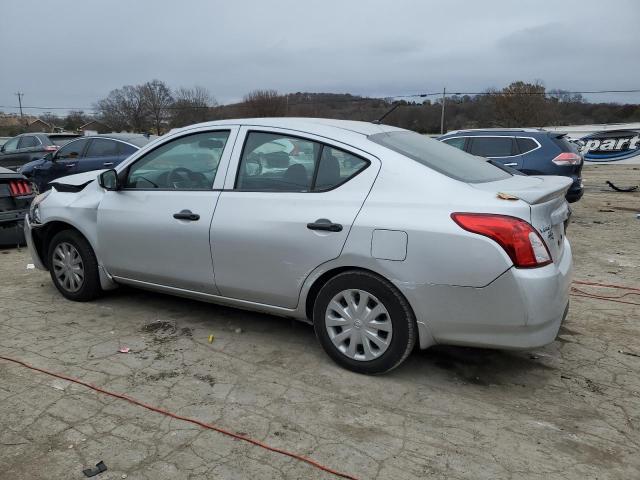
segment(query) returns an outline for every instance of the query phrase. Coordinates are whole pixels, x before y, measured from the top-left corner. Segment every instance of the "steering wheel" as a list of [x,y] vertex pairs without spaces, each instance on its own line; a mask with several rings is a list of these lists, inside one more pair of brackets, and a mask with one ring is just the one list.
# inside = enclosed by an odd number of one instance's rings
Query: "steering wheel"
[[201,173],[192,171],[185,167],[177,167],[170,171],[167,177],[167,182],[170,186],[183,184],[186,182],[188,187],[204,187],[207,183],[206,177]]

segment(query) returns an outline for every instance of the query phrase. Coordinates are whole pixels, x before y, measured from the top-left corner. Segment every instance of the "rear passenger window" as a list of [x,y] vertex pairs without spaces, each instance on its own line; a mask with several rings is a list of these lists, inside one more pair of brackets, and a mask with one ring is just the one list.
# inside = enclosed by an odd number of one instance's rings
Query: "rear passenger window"
[[444,139],[443,142],[458,149],[463,150],[465,145],[466,137],[456,137],[454,138]]
[[241,157],[235,189],[253,191],[298,192],[325,191],[337,187],[364,169],[368,165],[367,161],[339,149],[327,146],[311,140],[271,133],[257,132],[249,132]]
[[89,147],[85,156],[88,157],[94,157],[117,156],[118,154],[118,147],[117,142],[107,139],[93,139]]
[[139,150],[135,147],[131,145],[125,143],[119,142],[117,142],[119,147],[119,154],[122,155],[130,155]]
[[516,139],[517,141],[518,147],[519,149],[519,153],[522,154],[529,152],[537,148],[539,146],[538,145],[533,139],[529,138],[520,138],[520,137]]
[[20,148],[31,148],[36,146],[40,144],[36,137],[32,136],[23,136],[21,140],[19,147]]
[[321,158],[314,186],[314,191],[320,191],[332,189],[345,182],[352,177],[368,166],[368,162],[349,153],[327,146],[323,146]]
[[504,157],[513,155],[513,139],[510,137],[473,137],[471,141],[471,147],[470,154],[486,157]]
[[320,150],[320,144],[307,140],[270,133],[256,132],[250,132],[245,143],[239,168],[236,185],[236,189],[256,191],[275,191],[298,192],[310,191],[315,169],[315,161]]

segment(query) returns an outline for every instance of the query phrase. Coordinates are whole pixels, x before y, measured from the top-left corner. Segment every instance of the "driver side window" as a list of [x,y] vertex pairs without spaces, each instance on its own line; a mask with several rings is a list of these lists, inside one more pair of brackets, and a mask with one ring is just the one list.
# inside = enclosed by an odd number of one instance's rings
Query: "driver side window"
[[208,190],[212,188],[220,159],[230,132],[226,131],[215,131],[194,134],[178,138],[163,145],[151,151],[134,163],[129,169],[124,188],[130,189],[193,190]]

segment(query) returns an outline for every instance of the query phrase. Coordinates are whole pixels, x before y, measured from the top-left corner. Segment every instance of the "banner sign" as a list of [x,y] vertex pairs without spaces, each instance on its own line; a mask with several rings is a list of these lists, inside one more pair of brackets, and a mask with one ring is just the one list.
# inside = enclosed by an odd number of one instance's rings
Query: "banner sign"
[[593,162],[614,162],[624,160],[632,159],[640,161],[640,130],[616,130],[614,131],[604,131],[591,134],[580,139],[582,145],[581,150],[586,161]]

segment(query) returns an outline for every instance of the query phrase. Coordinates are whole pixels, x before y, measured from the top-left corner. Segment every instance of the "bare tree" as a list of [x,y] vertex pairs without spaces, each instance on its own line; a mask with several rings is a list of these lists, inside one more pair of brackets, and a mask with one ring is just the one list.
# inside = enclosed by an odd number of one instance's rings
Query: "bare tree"
[[118,89],[111,91],[107,97],[97,102],[95,108],[98,113],[101,120],[112,127],[115,131],[128,130],[136,132],[145,132],[148,128],[149,123],[148,121],[142,86],[136,86],[128,85]]
[[278,94],[277,90],[255,90],[248,93],[243,99],[245,108],[248,116],[265,117],[282,116],[286,114],[286,97]]
[[142,97],[142,102],[146,113],[149,117],[157,134],[160,135],[163,129],[163,126],[169,118],[169,110],[173,102],[171,91],[165,83],[159,80],[155,79],[146,83],[139,87]]
[[216,100],[205,87],[198,86],[191,88],[181,87],[174,92],[174,100],[171,110],[171,118],[170,122],[172,127],[180,127],[205,121],[211,118],[210,109],[218,105]]
[[64,129],[70,131],[74,131],[78,129],[83,125],[89,121],[89,116],[85,115],[83,111],[70,111],[67,115],[64,120]]

